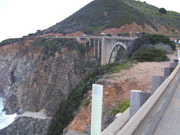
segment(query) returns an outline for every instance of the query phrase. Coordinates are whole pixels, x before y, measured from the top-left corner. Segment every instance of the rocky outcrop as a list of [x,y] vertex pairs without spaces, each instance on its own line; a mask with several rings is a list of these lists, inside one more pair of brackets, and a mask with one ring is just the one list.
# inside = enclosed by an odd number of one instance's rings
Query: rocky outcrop
[[25,117],[21,117],[23,118],[18,118],[15,122],[8,127],[1,130],[0,131],[0,135],[47,135],[47,132],[50,121],[50,119],[44,119],[46,120],[40,119],[36,119]]
[[[37,41],[31,40],[21,41],[13,44],[2,46],[0,49],[0,96],[5,99],[4,107],[5,106],[4,110],[9,114],[17,113],[18,115],[22,114],[27,111],[34,112],[39,112],[43,109],[45,114],[51,117],[57,109],[62,100],[66,98],[71,90],[77,86],[84,78],[88,72],[90,70],[96,65],[98,64],[96,59],[91,54],[91,52],[84,49],[84,46],[73,40],[63,39],[45,39]],[[19,118],[11,125],[4,130],[1,131],[2,135],[14,135],[18,134],[25,135],[33,135],[31,134],[45,135],[46,128],[48,127],[49,120],[41,120],[30,118]]]

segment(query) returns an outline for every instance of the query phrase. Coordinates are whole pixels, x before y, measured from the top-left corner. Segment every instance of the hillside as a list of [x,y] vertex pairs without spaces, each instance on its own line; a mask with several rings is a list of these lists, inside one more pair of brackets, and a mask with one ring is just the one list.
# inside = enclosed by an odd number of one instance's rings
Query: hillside
[[[97,34],[101,32],[107,32],[107,30],[111,30],[109,31],[113,33],[112,28],[122,28],[115,31],[114,32],[116,34],[118,34],[126,32],[146,32],[166,34],[173,35],[171,34],[176,34],[180,32],[180,14],[175,12],[171,12],[169,11],[165,14],[159,13],[159,9],[149,4],[133,0],[95,0],[89,4],[63,21],[58,23],[55,25],[39,33],[71,33],[77,31],[81,31],[88,34]],[[131,29],[128,29],[128,26],[131,26]],[[135,30],[132,30],[134,26],[135,28],[136,26]]]

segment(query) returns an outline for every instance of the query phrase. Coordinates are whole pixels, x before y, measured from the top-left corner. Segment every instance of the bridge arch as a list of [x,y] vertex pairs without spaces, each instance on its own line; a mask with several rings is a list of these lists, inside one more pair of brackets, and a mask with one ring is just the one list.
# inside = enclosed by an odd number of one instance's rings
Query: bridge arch
[[124,52],[127,48],[127,47],[124,43],[120,42],[118,42],[114,44],[111,50],[111,52],[109,58],[108,64],[109,64],[115,61],[115,59],[119,51],[122,51],[120,52],[123,57]]

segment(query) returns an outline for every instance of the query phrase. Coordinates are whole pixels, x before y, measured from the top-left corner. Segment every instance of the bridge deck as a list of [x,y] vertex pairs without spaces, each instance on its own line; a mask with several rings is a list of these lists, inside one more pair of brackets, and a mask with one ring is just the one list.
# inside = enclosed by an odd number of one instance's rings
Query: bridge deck
[[179,83],[173,96],[166,110],[159,123],[159,124],[156,129],[154,135],[180,135],[180,83]]
[[112,36],[113,37],[107,36],[59,36],[55,37],[51,36],[49,37],[44,37],[42,38],[53,39],[59,39],[63,38],[67,39],[65,38],[70,39],[78,39],[76,38],[85,39],[102,39],[100,40],[105,39],[109,39],[124,40],[132,41],[138,38],[136,37],[124,37],[114,36],[116,37]]

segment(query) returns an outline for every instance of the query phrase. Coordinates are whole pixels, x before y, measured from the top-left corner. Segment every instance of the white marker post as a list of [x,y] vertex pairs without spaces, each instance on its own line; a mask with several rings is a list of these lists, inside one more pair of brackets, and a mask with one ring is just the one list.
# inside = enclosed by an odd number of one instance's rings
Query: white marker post
[[178,64],[180,64],[180,50],[178,50]]
[[93,84],[92,97],[92,106],[91,121],[91,135],[101,135],[101,128],[102,114],[102,110],[103,94],[103,86],[101,85]]

